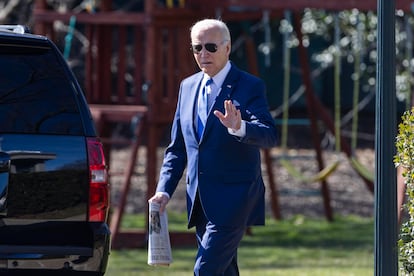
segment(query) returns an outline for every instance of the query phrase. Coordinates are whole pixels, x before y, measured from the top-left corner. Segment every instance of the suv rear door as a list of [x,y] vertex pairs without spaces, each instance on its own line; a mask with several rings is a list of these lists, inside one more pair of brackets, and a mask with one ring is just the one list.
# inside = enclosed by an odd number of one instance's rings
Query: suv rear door
[[[91,212],[89,204],[92,196],[90,191],[92,182],[88,154],[96,136],[91,117],[85,101],[77,83],[59,55],[56,55],[57,49],[46,38],[27,39],[23,36],[15,37],[0,36],[0,226],[0,269],[2,259],[31,259],[75,255],[87,258],[93,256],[93,251],[97,249],[95,231],[105,223],[108,205],[102,206],[103,214],[95,225],[89,221]],[[108,249],[108,237],[104,237],[104,244],[104,251]],[[98,197],[107,197],[105,189]],[[104,259],[105,252],[101,252],[100,257]],[[101,272],[105,268],[97,267]]]

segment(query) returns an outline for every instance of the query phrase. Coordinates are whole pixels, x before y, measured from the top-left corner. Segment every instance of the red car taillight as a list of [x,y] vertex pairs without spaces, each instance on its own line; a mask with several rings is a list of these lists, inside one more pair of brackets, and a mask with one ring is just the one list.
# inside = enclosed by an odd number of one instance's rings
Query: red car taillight
[[89,189],[89,216],[88,220],[96,222],[103,222],[107,220],[109,209],[109,192],[108,175],[103,149],[102,143],[98,139],[94,138],[88,138],[87,141],[88,156],[89,162],[90,184]]

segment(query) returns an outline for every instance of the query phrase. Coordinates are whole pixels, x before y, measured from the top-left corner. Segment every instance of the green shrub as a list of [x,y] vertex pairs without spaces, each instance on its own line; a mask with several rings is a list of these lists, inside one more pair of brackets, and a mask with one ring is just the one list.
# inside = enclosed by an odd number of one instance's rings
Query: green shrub
[[396,155],[394,158],[394,163],[396,167],[400,167],[402,170],[406,188],[407,201],[404,205],[409,217],[401,226],[400,235],[398,242],[401,271],[404,275],[414,275],[414,197],[414,108],[405,112],[401,118],[402,120],[399,126],[399,132],[396,138]]

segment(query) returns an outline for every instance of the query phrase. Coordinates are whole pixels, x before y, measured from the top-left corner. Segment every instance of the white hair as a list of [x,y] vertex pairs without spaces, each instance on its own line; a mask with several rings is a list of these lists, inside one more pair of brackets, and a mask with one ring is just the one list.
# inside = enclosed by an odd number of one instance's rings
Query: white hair
[[216,19],[204,19],[197,22],[191,27],[190,32],[191,38],[192,38],[201,31],[204,30],[209,29],[218,28],[222,34],[223,40],[227,41],[231,41],[230,31],[229,30],[227,26],[223,21]]

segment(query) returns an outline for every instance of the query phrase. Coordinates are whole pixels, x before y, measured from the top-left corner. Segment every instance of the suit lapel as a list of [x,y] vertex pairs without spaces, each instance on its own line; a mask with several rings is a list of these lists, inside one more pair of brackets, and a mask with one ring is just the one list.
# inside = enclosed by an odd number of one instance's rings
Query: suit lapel
[[203,140],[210,130],[214,122],[218,122],[220,123],[213,113],[214,110],[220,110],[224,115],[224,101],[231,99],[232,94],[233,94],[237,84],[237,80],[239,79],[239,70],[233,64],[230,70],[221,87],[221,90],[214,103],[212,108],[212,112],[209,114],[201,141]]
[[201,82],[203,78],[203,73],[199,72],[193,79],[190,90],[191,90],[190,97],[188,102],[189,106],[192,106],[192,113],[193,131],[193,135],[195,140],[198,140],[197,129],[197,123],[196,125],[197,119],[198,95],[200,90],[200,88]]
[[224,112],[224,107],[222,103],[226,100],[231,99],[231,97],[234,91],[237,84],[237,81],[239,77],[238,70],[233,64],[232,67],[228,75],[225,79],[222,85],[220,94],[216,101],[216,103],[222,104],[221,105],[220,111],[222,109]]

